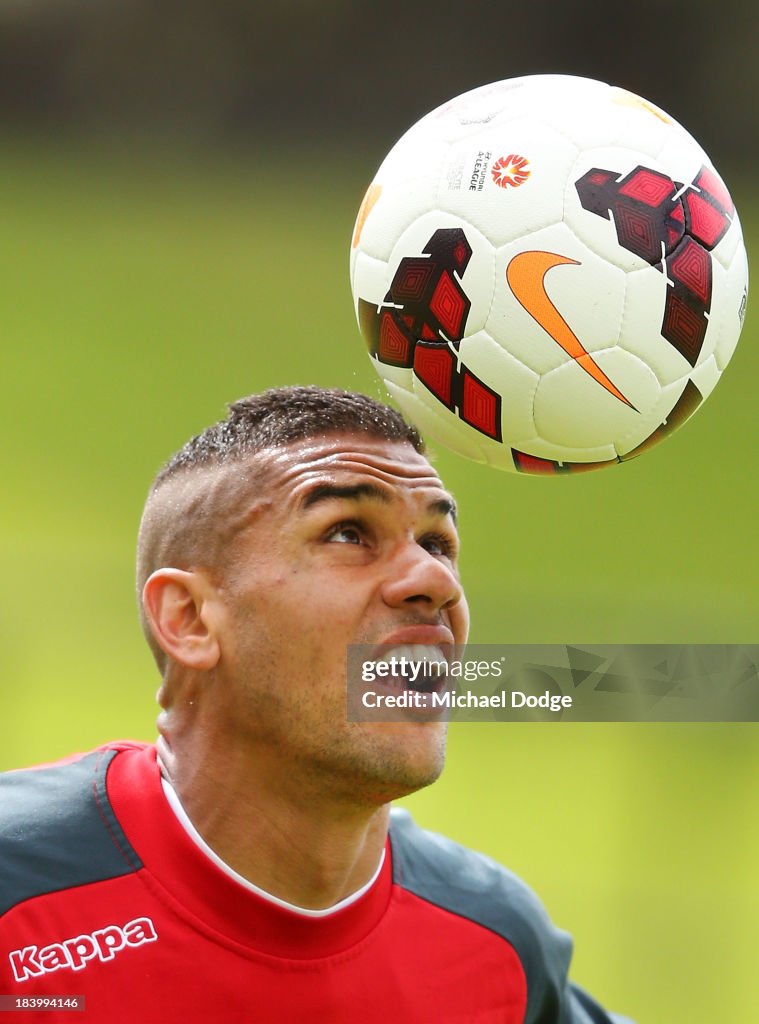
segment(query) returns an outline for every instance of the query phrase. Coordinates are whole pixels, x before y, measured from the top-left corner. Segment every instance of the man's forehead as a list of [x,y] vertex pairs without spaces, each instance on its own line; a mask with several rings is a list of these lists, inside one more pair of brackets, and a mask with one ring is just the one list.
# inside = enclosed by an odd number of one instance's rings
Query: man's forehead
[[267,476],[272,487],[289,491],[299,490],[321,479],[363,477],[403,488],[430,488],[445,489],[436,471],[424,455],[417,452],[408,442],[387,440],[366,435],[347,433],[307,439],[260,452],[256,457]]

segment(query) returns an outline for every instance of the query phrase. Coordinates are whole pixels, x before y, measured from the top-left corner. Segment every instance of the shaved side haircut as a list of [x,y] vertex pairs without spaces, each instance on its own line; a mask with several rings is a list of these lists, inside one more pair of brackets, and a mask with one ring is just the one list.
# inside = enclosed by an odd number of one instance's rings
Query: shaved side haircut
[[141,598],[145,582],[156,569],[169,566],[187,570],[201,569],[213,575],[225,569],[225,553],[239,526],[239,495],[256,496],[266,484],[260,473],[256,477],[249,464],[251,456],[268,449],[343,432],[361,434],[371,438],[409,444],[421,455],[426,451],[420,433],[395,410],[361,393],[310,386],[294,386],[272,389],[240,399],[228,406],[228,415],[189,440],[160,470],[151,485],[140,525],[137,549],[137,591],[143,630],[161,672],[166,670],[167,658],[155,640],[145,618]]

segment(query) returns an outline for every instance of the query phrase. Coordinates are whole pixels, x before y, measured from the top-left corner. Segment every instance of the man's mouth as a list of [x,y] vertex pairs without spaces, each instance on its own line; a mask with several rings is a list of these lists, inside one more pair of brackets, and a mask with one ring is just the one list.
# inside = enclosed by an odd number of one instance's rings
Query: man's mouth
[[397,688],[411,690],[423,693],[440,692],[447,682],[448,670],[448,660],[444,651],[440,646],[423,644],[403,644],[385,647],[374,659],[375,666],[388,665],[388,674],[385,678],[387,683]]

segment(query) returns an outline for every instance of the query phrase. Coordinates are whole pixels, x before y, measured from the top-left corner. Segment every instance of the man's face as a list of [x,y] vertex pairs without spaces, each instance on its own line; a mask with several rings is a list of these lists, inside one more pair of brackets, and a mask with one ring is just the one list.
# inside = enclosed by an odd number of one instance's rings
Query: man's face
[[446,727],[438,721],[377,724],[346,722],[346,653],[350,643],[444,646],[466,642],[469,618],[457,570],[458,541],[453,501],[428,461],[408,444],[343,433],[258,453],[248,466],[259,485],[245,490],[219,590],[221,656],[216,675],[235,748],[249,751],[259,770],[286,771],[296,778],[315,780],[320,788],[382,802],[432,782],[442,770]]

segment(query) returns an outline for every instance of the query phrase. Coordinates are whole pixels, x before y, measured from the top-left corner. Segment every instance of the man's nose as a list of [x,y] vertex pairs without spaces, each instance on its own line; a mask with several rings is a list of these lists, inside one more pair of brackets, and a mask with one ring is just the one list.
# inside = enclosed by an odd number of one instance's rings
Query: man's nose
[[382,588],[382,595],[385,603],[392,607],[417,606],[437,612],[445,608],[452,608],[463,600],[463,589],[454,571],[448,563],[432,554],[415,542],[405,544],[389,567],[388,574]]

